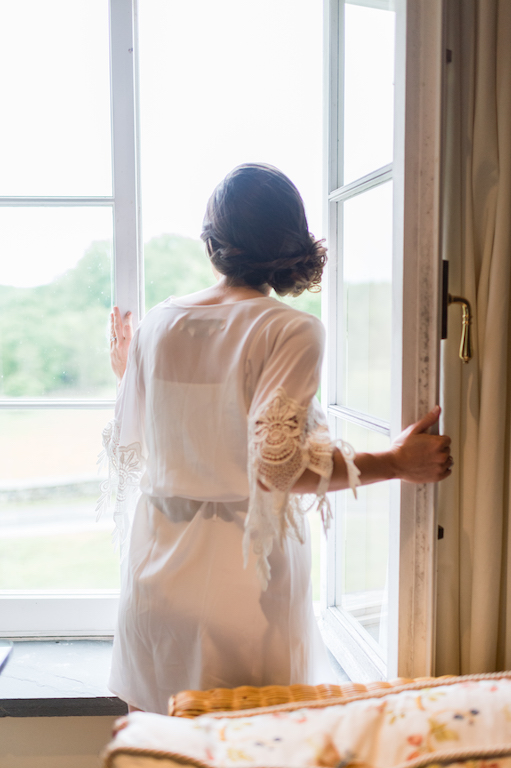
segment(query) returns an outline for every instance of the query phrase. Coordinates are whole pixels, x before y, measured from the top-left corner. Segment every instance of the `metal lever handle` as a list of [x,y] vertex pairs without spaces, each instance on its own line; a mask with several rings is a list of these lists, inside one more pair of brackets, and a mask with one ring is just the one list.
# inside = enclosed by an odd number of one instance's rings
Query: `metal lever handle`
[[464,363],[468,363],[472,358],[471,330],[472,314],[470,304],[465,298],[458,296],[448,294],[448,304],[459,303],[462,307],[462,329],[459,356]]

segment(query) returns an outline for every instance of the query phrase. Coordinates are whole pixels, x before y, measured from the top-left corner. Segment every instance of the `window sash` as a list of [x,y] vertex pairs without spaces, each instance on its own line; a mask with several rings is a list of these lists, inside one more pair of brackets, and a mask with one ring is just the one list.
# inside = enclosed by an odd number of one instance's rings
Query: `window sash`
[[[327,91],[325,101],[325,123],[328,133],[326,145],[326,175],[327,179],[326,214],[328,225],[329,259],[322,297],[324,321],[327,327],[327,362],[324,367],[322,393],[323,406],[326,411],[331,434],[336,434],[339,421],[348,421],[385,435],[390,436],[390,423],[371,415],[346,407],[339,402],[339,385],[344,382],[345,350],[343,327],[343,264],[340,246],[342,231],[342,203],[393,179],[393,163],[388,164],[346,184],[342,184],[344,141],[343,127],[344,115],[344,0],[325,0],[325,50]],[[322,590],[321,601],[323,633],[332,652],[349,675],[360,680],[386,679],[388,662],[382,656],[382,651],[357,621],[337,604],[339,577],[337,564],[341,562],[337,516],[336,512],[328,538],[322,541],[321,561],[322,565]],[[374,5],[373,0],[366,4]]]
[[[396,19],[395,136],[393,161],[395,276],[393,282],[393,302],[396,320],[401,326],[400,342],[393,351],[393,366],[391,434],[396,436],[403,426],[417,420],[438,401],[440,367],[441,201],[443,133],[443,111],[445,0],[395,0]],[[433,485],[419,486],[391,481],[392,531],[390,545],[388,641],[387,674],[391,676],[415,677],[434,674],[436,567],[436,516],[435,489]],[[325,119],[330,141],[326,162],[327,195],[341,188],[337,182],[342,93],[337,86],[342,73],[339,64],[339,7],[342,0],[325,0],[325,47],[330,91],[325,99]],[[332,535],[323,545],[322,608],[325,621],[333,620],[335,610],[335,539]],[[339,279],[339,268],[331,255],[324,294],[324,316],[330,335],[327,350],[331,352],[339,309],[335,300],[335,288]],[[343,654],[339,660],[349,674],[364,680],[368,659],[344,617],[342,623],[352,641],[353,653]],[[335,391],[337,367],[332,365],[325,371],[322,390],[325,407],[332,406],[329,421],[334,427],[336,419],[335,403],[328,393]],[[329,216],[329,244],[336,244],[337,216]]]
[[[137,0],[109,0],[111,123],[113,196],[26,196],[0,197],[0,207],[29,206],[42,207],[107,206],[113,209],[114,236],[113,261],[114,284],[113,288],[114,300],[123,314],[130,308],[136,328],[144,312],[143,268],[141,238],[138,99]],[[118,590],[38,591],[19,591],[1,590],[0,595],[0,637],[50,636],[105,636],[113,633],[117,613]],[[111,409],[115,401],[86,399],[19,398],[19,400],[0,399],[0,409]]]

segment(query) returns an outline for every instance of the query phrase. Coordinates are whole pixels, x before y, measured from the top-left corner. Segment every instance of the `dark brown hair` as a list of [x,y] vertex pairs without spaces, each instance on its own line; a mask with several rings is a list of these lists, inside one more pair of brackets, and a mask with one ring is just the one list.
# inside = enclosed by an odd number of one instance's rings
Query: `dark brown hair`
[[269,165],[256,163],[239,165],[216,187],[208,202],[201,237],[206,242],[208,253],[216,270],[227,277],[229,285],[247,285],[254,288],[268,285],[280,295],[291,294],[297,296],[305,290],[321,290],[319,285],[326,260],[326,247],[309,232],[302,198],[293,183],[277,169]]

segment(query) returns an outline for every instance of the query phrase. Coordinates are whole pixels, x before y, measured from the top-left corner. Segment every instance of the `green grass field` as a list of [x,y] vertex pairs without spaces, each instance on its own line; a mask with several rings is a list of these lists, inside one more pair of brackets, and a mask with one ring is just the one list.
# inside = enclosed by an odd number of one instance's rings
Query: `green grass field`
[[[4,538],[0,535],[0,589],[110,589],[119,587],[119,559],[113,548],[110,531],[102,529],[51,534],[19,536]],[[388,534],[387,522],[385,516],[377,516],[369,522],[363,513],[359,515],[351,513],[348,517],[347,534],[343,568],[345,592],[384,588],[387,560],[386,542]],[[320,598],[320,540],[323,535],[321,520],[318,514],[312,513],[308,516],[311,533],[313,599],[317,602]],[[46,501],[33,506],[44,512],[50,505]]]
[[[111,589],[119,587],[119,559],[113,549],[110,532],[101,530],[42,536],[31,536],[0,539],[0,589],[18,590],[43,589]],[[312,566],[313,600],[319,600],[320,578],[320,546],[321,522],[318,515],[309,515],[312,544]]]
[[110,532],[103,530],[96,532],[83,532],[44,536],[6,538],[0,541],[0,589],[113,589],[119,587],[119,559],[113,549]]

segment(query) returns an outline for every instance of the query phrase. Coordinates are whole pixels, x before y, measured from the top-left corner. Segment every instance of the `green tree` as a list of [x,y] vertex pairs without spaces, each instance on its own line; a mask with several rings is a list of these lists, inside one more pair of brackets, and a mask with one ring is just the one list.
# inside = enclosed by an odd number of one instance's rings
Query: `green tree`
[[210,264],[205,252],[204,244],[200,241],[173,234],[165,234],[151,240],[144,247],[145,263],[145,289],[146,311],[170,296],[182,296],[207,287],[214,283],[214,278]]
[[[29,288],[0,286],[0,394],[4,396],[22,396],[35,397],[59,393],[62,397],[80,396],[87,397],[108,394],[114,384],[109,362],[109,311],[111,306],[112,264],[111,245],[106,241],[93,242],[77,265],[47,284]],[[180,296],[208,287],[214,283],[214,276],[202,242],[189,238],[168,234],[150,240],[145,247],[145,282],[147,310],[171,295]],[[320,316],[320,295],[307,292],[296,299],[285,297],[284,302]]]
[[89,396],[93,391],[111,385],[111,374],[109,369],[107,329],[108,313],[111,302],[111,246],[106,242],[94,242],[76,266],[46,285],[27,288],[0,286],[0,392],[7,396],[40,396],[61,391],[65,397],[71,389]]

